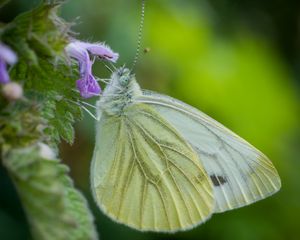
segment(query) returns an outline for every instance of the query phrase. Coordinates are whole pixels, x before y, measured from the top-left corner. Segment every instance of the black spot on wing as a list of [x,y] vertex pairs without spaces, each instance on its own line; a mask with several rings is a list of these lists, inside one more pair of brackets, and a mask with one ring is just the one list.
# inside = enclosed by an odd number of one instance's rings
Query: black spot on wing
[[224,176],[210,175],[210,177],[215,187],[216,186],[220,186],[226,183],[227,181],[226,177]]

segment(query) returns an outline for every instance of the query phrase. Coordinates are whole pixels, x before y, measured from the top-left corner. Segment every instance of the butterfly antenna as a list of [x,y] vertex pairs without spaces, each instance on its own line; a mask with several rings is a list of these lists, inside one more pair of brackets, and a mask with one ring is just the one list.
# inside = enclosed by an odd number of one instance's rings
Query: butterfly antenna
[[137,47],[131,70],[135,70],[134,69],[137,63],[140,53],[142,37],[144,25],[145,13],[145,6],[146,0],[141,0],[142,2],[141,17],[140,24],[138,32]]

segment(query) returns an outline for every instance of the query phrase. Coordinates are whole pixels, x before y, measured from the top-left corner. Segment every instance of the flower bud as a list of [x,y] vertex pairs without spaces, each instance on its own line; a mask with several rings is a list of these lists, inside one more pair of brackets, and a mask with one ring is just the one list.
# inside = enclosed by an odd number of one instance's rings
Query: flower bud
[[10,82],[8,83],[3,85],[2,92],[3,95],[7,100],[11,101],[15,101],[21,99],[23,96],[23,89],[21,85],[15,82]]

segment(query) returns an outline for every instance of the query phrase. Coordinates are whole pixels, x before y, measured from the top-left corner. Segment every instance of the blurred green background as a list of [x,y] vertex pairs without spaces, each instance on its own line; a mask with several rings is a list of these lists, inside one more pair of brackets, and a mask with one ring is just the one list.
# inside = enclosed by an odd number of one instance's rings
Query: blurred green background
[[[142,87],[173,96],[186,102],[200,109],[230,128],[261,150],[272,159],[282,179],[282,189],[276,195],[247,207],[221,214],[217,214],[206,223],[190,231],[174,234],[141,233],[113,222],[101,213],[96,207],[90,193],[89,184],[89,167],[94,145],[95,123],[88,114],[77,126],[76,140],[73,146],[62,143],[62,157],[71,169],[71,173],[76,185],[87,197],[93,210],[101,240],[118,239],[143,240],[175,239],[230,240],[300,239],[300,103],[300,3],[292,0],[281,1],[251,0],[148,0],[142,47],[151,49],[147,54],[142,54],[136,69],[137,78]],[[104,41],[122,56],[117,65],[131,64],[135,53],[140,14],[141,0],[69,0],[60,12],[65,19],[78,23],[73,29],[79,33],[78,38],[91,41]],[[30,239],[27,222],[14,189],[4,169],[0,167],[0,240]],[[18,14],[36,5],[39,1],[13,0],[0,11],[0,20],[6,22]],[[98,62],[93,70],[100,77],[108,77],[110,73]]]

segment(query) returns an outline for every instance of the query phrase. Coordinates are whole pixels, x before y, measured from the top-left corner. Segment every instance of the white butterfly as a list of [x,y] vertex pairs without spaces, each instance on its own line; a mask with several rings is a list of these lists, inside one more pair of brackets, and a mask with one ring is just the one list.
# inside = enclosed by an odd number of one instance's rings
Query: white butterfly
[[204,222],[214,213],[222,212],[247,205],[272,195],[280,189],[281,183],[277,172],[270,160],[258,150],[219,123],[198,110],[173,98],[148,91],[142,91],[133,76],[127,68],[121,68],[114,73],[101,98],[97,105],[99,122],[97,121],[96,144],[91,169],[91,184],[94,197],[98,205],[108,216],[117,221],[139,230],[160,231],[172,232],[191,228]]

